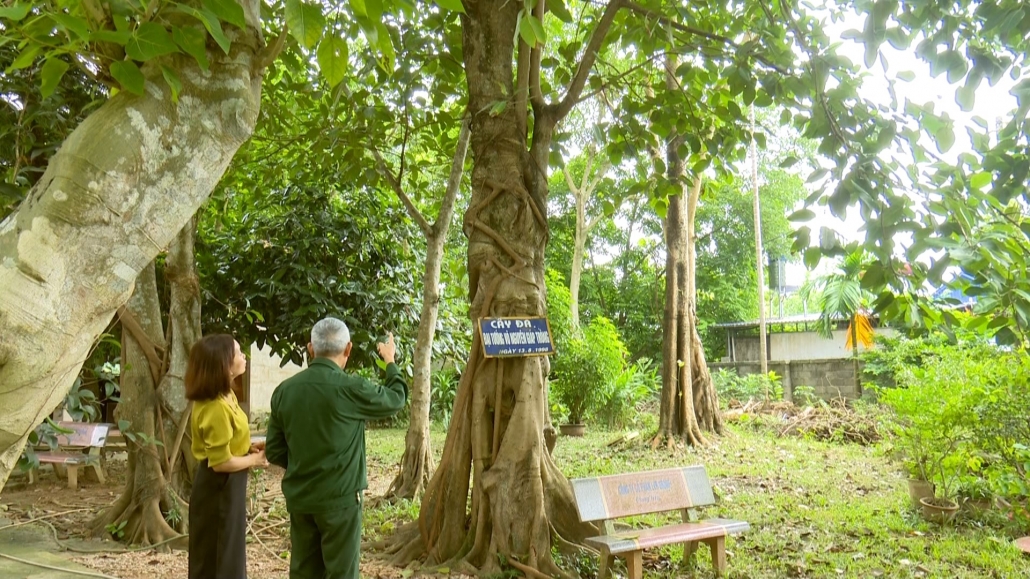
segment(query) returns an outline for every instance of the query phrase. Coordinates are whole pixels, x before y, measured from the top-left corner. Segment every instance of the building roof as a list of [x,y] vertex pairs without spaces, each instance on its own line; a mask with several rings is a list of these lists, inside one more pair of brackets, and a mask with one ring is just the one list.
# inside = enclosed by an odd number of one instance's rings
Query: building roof
[[[786,316],[781,318],[766,318],[766,325],[776,325],[800,323],[804,324],[817,322],[820,317],[820,313],[810,313],[790,316]],[[757,327],[759,326],[759,320],[754,320],[750,321],[728,322],[712,324],[710,327],[731,329]]]

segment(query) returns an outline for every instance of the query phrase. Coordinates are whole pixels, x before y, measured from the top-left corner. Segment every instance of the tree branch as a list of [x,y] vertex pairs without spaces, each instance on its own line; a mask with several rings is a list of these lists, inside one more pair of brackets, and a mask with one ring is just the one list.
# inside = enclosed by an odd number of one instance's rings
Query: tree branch
[[453,158],[446,191],[436,221],[431,228],[434,236],[445,230],[451,219],[456,199],[460,186],[471,133],[470,125],[471,117],[467,114],[462,121]]
[[[529,81],[530,99],[535,109],[543,109],[546,105],[543,95],[540,82],[540,70],[542,50],[542,45],[539,41],[531,50],[529,76]],[[533,11],[535,17],[542,23],[544,20],[545,0],[537,0],[536,4]]]
[[520,37],[518,41],[518,51],[516,75],[516,82],[514,99],[515,111],[520,138],[523,138],[528,135],[528,106],[527,102],[530,82],[531,52],[528,46]]
[[[695,36],[697,36],[722,43],[740,51],[742,47],[729,38],[718,34],[712,33],[682,24],[670,18],[634,2],[631,0],[623,0],[624,5],[630,10],[655,19],[670,26],[674,29]],[[756,60],[784,75],[791,74],[788,70],[770,61],[763,56],[757,53],[751,53],[751,56]]]
[[376,160],[376,166],[378,171],[382,174],[389,184],[404,206],[409,215],[416,223],[427,238],[431,236],[433,232],[432,228],[422,214],[403,190],[400,183],[395,175],[389,170],[384,159],[376,148],[372,147],[370,149]]
[[626,0],[609,0],[585,50],[583,57],[578,66],[574,77],[564,97],[558,106],[554,121],[558,122],[568,114],[576,103],[586,83],[587,78],[592,68],[605,37],[612,24],[619,9],[626,4]]

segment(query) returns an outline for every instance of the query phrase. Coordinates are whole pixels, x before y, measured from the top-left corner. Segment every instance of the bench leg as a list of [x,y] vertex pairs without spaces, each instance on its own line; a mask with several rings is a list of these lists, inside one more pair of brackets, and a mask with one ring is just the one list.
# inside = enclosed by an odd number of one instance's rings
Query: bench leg
[[65,466],[62,464],[53,463],[52,466],[53,472],[54,470],[55,477],[60,478],[66,478],[67,475]]
[[628,573],[629,579],[643,579],[642,568],[642,551],[634,551],[628,553],[625,555],[627,563]]
[[608,579],[608,577],[611,572],[614,561],[614,556],[606,549],[602,548],[600,555],[598,579]]
[[101,465],[98,460],[98,462],[92,465],[91,465],[98,481],[101,485],[105,483],[105,479]]
[[67,470],[68,488],[73,490],[77,489],[77,465],[68,465]]
[[727,566],[725,548],[725,539],[723,536],[705,540],[711,550],[713,565],[717,576],[721,577],[725,574]]
[[698,547],[698,541],[691,541],[684,544],[684,548],[683,565],[689,568],[693,568],[695,565],[695,557]]

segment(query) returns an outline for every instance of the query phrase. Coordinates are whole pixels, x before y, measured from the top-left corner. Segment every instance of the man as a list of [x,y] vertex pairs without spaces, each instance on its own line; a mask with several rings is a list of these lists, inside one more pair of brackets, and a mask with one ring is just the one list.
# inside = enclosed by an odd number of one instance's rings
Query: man
[[343,321],[329,317],[314,324],[308,347],[309,367],[280,384],[273,393],[265,449],[267,461],[287,469],[281,485],[290,515],[292,548],[289,579],[357,579],[359,575],[359,553],[362,511],[362,491],[367,488],[364,421],[386,418],[399,412],[407,401],[407,387],[395,362],[395,346],[392,333],[386,343],[378,344],[379,353],[387,364],[385,384],[380,386],[343,371],[351,352],[350,332]]

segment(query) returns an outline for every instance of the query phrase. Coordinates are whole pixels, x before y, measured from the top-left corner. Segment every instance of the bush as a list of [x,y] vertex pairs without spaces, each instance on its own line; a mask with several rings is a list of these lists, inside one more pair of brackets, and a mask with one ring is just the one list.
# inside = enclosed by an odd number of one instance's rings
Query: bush
[[614,325],[605,318],[599,316],[594,318],[581,334],[573,332],[559,351],[554,356],[552,369],[555,379],[551,386],[551,391],[559,402],[567,408],[570,422],[578,423],[605,398],[605,393],[613,391],[613,384],[623,371],[627,354]]
[[1005,498],[1014,504],[1025,504],[1030,497],[1030,454],[1026,446],[1030,436],[1030,422],[1026,410],[1030,405],[1030,356],[1023,352],[1005,352],[982,342],[953,345],[930,344],[925,352],[913,351],[920,361],[919,365],[904,365],[896,374],[897,387],[879,388],[880,400],[894,411],[893,428],[896,435],[896,447],[909,473],[935,482],[944,498],[954,498],[961,493],[975,498],[986,491]]
[[763,400],[767,398],[771,400],[780,400],[783,396],[783,391],[781,377],[774,372],[770,372],[766,375],[760,374],[751,374],[744,376],[739,376],[735,371],[721,368],[712,375],[713,383],[718,395],[721,404],[725,407],[733,400],[743,402],[750,399]]
[[604,422],[610,428],[622,428],[635,423],[642,403],[658,396],[661,386],[657,368],[653,361],[646,358],[642,358],[622,371],[601,394],[595,413],[595,418]]
[[431,389],[430,418],[435,422],[439,422],[445,426],[449,425],[455,397],[460,379],[460,373],[455,368],[449,368],[431,373]]

